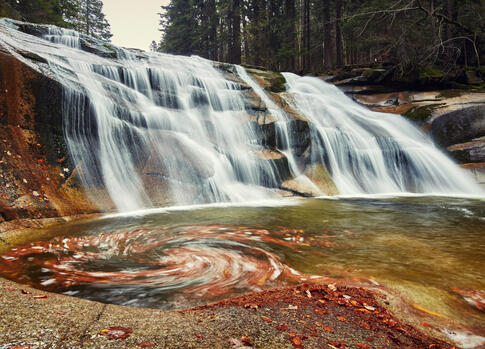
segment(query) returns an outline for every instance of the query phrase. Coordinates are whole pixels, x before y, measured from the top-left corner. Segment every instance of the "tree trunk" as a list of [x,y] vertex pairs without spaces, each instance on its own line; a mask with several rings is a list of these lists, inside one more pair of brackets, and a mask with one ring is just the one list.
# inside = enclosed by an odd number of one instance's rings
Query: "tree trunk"
[[310,56],[311,52],[310,31],[311,27],[310,26],[310,0],[304,0],[303,7],[303,48],[304,52],[303,59],[303,68],[306,72],[310,70]]
[[331,29],[332,27],[330,19],[330,5],[328,0],[325,0],[323,9],[324,13],[323,12],[324,30],[324,68],[328,70],[331,69],[333,64],[332,59],[333,54],[332,46],[332,42]]
[[336,0],[335,5],[336,14],[335,31],[335,36],[336,40],[335,44],[336,48],[336,61],[337,67],[342,67],[344,64],[343,49],[342,30],[341,32],[342,14],[343,0]]
[[295,0],[285,0],[285,11],[286,37],[282,39],[286,42],[286,48],[288,53],[288,57],[284,63],[284,70],[295,71],[296,69],[295,57],[296,51],[296,34],[295,30],[296,28],[295,23],[296,19]]
[[232,29],[231,46],[230,51],[231,63],[237,64],[241,64],[241,41],[240,34],[241,17],[240,0],[232,0],[232,12],[231,25]]

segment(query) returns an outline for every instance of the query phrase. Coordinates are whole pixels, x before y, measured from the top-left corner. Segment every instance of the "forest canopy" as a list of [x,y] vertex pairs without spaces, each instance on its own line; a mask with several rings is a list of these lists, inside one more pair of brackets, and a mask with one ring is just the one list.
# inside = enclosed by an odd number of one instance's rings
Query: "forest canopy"
[[169,5],[162,7],[160,23],[162,34],[159,50],[170,53],[187,55],[194,54],[214,60],[260,66],[279,71],[310,72],[322,72],[345,66],[384,64],[391,66],[395,74],[406,74],[428,67],[438,66],[451,71],[458,66],[480,66],[485,60],[485,0],[225,0],[171,0]]
[[112,36],[109,23],[106,19],[102,9],[103,5],[102,0],[0,0],[0,17],[7,17],[34,23],[48,24],[52,24],[63,27],[74,29],[82,33],[95,37],[104,41],[110,41]]

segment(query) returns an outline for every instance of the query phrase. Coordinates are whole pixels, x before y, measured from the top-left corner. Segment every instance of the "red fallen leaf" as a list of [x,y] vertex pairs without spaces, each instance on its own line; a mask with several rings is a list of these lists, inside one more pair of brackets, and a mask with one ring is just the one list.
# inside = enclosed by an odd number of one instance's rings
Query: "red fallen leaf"
[[23,294],[32,294],[32,292],[28,291],[22,289],[21,292]]
[[343,322],[347,322],[347,319],[346,318],[342,316],[338,316],[337,319],[339,321]]
[[374,338],[372,337],[371,337],[364,338],[367,340],[365,341],[372,342],[374,341]]
[[357,344],[356,342],[356,346],[357,346],[362,349],[368,349],[372,348],[368,345],[367,344],[358,342]]
[[324,309],[322,309],[316,308],[315,310],[315,314],[316,313],[320,315],[324,315],[328,313],[328,311]]
[[432,328],[433,326],[425,322],[422,322],[422,324],[425,328],[426,327]]
[[48,296],[44,294],[37,294],[39,295],[34,295],[33,298],[36,299],[44,299],[48,298]]
[[5,290],[10,291],[12,292],[17,290],[18,289],[8,287],[4,287]]
[[246,345],[250,346],[252,345],[251,340],[251,339],[248,335],[244,335],[241,337],[241,341]]
[[301,338],[297,336],[293,337],[292,336],[291,341],[292,345],[296,348],[303,348],[303,346]]
[[138,343],[137,346],[144,348],[155,347],[155,344],[154,344],[150,342],[141,342],[143,343]]
[[333,333],[334,331],[334,329],[328,326],[324,325],[322,325],[323,330],[327,331],[328,332]]
[[29,349],[33,346],[29,345],[15,345],[17,346],[12,346],[8,348],[10,349]]
[[329,340],[328,343],[333,346],[337,348],[345,348],[346,346],[345,342],[339,341],[341,342]]
[[270,323],[273,321],[271,319],[265,316],[261,316],[262,320],[263,320],[268,323]]
[[287,329],[287,325],[285,324],[278,324],[276,327],[277,330],[280,331],[286,331]]
[[396,321],[395,321],[392,319],[387,319],[383,321],[383,322],[391,327],[394,327],[396,325]]
[[203,337],[202,336],[198,334],[194,334],[197,338],[202,339]]
[[104,329],[100,334],[105,335],[107,335],[109,340],[125,339],[128,338],[133,331],[132,329],[119,326],[113,326],[108,329]]
[[67,313],[65,312],[59,311],[55,311],[55,314],[61,315],[65,315]]
[[364,329],[370,330],[371,328],[371,326],[367,323],[363,321],[360,323],[360,327]]

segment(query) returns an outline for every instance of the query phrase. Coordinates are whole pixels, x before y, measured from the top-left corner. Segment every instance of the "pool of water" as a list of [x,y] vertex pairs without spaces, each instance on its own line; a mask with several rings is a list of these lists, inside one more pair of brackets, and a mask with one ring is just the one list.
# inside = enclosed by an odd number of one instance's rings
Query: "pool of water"
[[169,309],[199,305],[246,292],[326,278],[367,278],[397,290],[412,302],[449,317],[461,317],[464,322],[485,323],[485,316],[452,290],[485,290],[485,200],[444,197],[389,197],[383,198],[312,199],[283,201],[279,205],[245,206],[213,206],[157,210],[108,216],[87,221],[65,224],[38,231],[31,243],[14,247],[0,256],[0,273],[3,277],[41,289],[109,303]]

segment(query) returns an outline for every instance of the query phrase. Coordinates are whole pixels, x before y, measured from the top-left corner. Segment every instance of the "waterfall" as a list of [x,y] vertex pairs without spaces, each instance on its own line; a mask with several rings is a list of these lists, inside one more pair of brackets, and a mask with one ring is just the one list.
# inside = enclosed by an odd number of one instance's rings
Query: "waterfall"
[[[0,23],[0,43],[3,49],[38,71],[60,82],[63,87],[63,118],[65,137],[76,173],[88,192],[96,193],[100,189],[106,190],[116,207],[124,211],[163,205],[261,200],[278,196],[283,182],[290,177],[309,184],[318,195],[323,194],[307,175],[306,168],[315,164],[325,165],[340,194],[413,192],[428,193],[477,193],[477,186],[456,166],[435,148],[425,136],[402,117],[372,112],[353,102],[336,88],[318,79],[285,73],[290,96],[287,101],[308,120],[311,144],[307,151],[295,151],[294,122],[241,67],[234,67],[233,79],[207,59],[144,52],[114,47],[72,31],[51,26],[33,26],[37,32],[32,35],[18,30],[23,23],[4,19]],[[244,93],[248,86],[257,94],[275,120],[276,149],[267,149],[261,142],[261,127],[250,118],[251,110]],[[31,52],[48,64],[31,61],[23,52]]]
[[401,193],[405,192],[446,194],[454,193],[480,194],[481,190],[467,174],[437,149],[421,131],[401,116],[370,111],[352,100],[336,87],[315,77],[303,77],[290,73],[284,73],[289,92],[293,97],[290,102],[310,121],[312,137],[311,162],[321,162],[325,164],[341,194],[386,193]]

